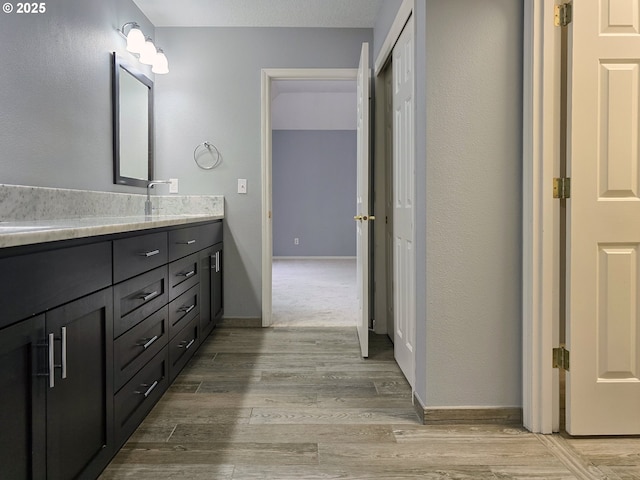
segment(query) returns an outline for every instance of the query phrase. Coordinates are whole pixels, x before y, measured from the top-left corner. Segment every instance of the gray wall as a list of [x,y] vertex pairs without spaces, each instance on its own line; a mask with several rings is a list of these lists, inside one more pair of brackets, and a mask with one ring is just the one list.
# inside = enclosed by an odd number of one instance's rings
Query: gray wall
[[377,15],[374,27],[374,36],[372,49],[373,53],[373,60],[375,61],[381,49],[382,45],[400,7],[403,0],[383,0]]
[[[180,179],[180,193],[212,193],[225,195],[225,317],[261,317],[261,311],[261,108],[261,68],[357,68],[362,41],[372,43],[372,29],[276,28],[156,28],[157,42],[162,45],[169,59],[170,74],[156,77],[156,123],[157,175],[162,178],[172,177]],[[206,171],[198,168],[192,157],[195,146],[205,140],[213,142],[223,154],[223,163],[214,170]],[[236,194],[238,178],[247,178],[248,195]]]
[[[274,130],[272,138],[273,186],[273,256],[356,256],[356,227],[354,222],[356,195],[356,132],[341,130]],[[294,244],[294,237],[300,238],[299,246]]]
[[137,21],[147,35],[154,36],[154,28],[130,0],[91,1],[81,0],[59,0],[46,3],[47,11],[43,14],[0,14],[0,63],[2,70],[0,77],[0,159],[1,183],[23,185],[137,193],[140,189],[114,185],[112,155],[111,52],[116,51],[142,67],[125,49],[125,40],[116,32],[126,21]]
[[426,210],[418,213],[426,218],[426,286],[425,309],[419,303],[418,318],[426,320],[422,338],[418,338],[418,346],[426,340],[426,362],[417,369],[423,377],[419,394],[427,406],[521,406],[521,214],[522,22],[522,3],[511,0],[426,0],[426,177],[418,175],[418,185],[425,184]]

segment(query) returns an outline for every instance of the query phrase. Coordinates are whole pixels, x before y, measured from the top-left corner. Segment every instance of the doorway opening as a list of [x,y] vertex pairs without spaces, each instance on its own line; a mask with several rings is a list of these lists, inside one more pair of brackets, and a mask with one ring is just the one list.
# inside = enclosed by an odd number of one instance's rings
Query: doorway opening
[[[350,210],[345,211],[344,200],[355,187],[355,89],[357,69],[274,69],[262,71],[263,187],[263,326],[355,326],[355,321],[351,322],[357,312],[357,298],[355,294],[355,231],[352,212],[355,195],[351,196]],[[341,166],[348,170],[349,159],[344,158],[351,136],[353,137],[353,174],[339,173]],[[338,106],[343,109],[343,104],[352,105],[350,115],[335,115]]]
[[275,80],[273,84],[272,115],[272,197],[273,237],[272,288],[272,326],[355,326],[357,317],[356,266],[356,229],[350,213],[353,209],[356,192],[356,82],[349,80]]

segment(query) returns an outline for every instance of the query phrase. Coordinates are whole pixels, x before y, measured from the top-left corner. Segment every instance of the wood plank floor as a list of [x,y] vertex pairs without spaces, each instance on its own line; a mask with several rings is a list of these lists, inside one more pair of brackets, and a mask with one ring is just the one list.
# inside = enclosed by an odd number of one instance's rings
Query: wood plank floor
[[392,347],[386,336],[371,335],[370,359],[360,359],[355,328],[303,328],[251,329],[216,328],[177,380],[101,476],[102,480],[126,478],[145,479],[288,480],[315,479],[550,479],[640,479],[640,438],[569,439],[559,435],[548,436],[531,434],[516,426],[420,425],[411,402],[411,390],[394,361]]

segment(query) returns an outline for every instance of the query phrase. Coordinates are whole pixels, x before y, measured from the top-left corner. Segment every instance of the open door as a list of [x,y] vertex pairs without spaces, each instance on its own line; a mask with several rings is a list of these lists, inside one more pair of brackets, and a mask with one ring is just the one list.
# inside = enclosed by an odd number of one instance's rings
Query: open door
[[572,43],[570,114],[571,195],[568,200],[567,303],[567,343],[570,359],[566,388],[566,431],[573,435],[601,435],[640,434],[640,152],[638,142],[640,118],[640,28],[637,1],[601,1],[573,2],[573,21],[568,28]]
[[357,286],[359,298],[359,319],[357,328],[362,357],[368,357],[369,303],[369,222],[375,218],[369,214],[369,106],[370,86],[369,47],[368,43],[363,43],[358,71],[357,84],[357,183],[356,214],[354,218],[357,223]]

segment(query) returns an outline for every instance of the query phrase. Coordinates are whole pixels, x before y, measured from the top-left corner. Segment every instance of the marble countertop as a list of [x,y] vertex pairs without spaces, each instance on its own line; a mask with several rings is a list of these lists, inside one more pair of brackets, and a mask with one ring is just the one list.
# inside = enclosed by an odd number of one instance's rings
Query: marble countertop
[[85,217],[66,219],[0,222],[0,248],[33,244],[133,231],[143,230],[161,227],[183,225],[191,223],[223,219],[224,215],[198,214],[191,215],[169,215],[106,217]]

